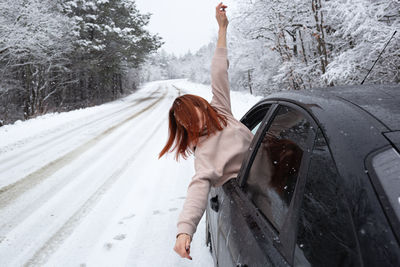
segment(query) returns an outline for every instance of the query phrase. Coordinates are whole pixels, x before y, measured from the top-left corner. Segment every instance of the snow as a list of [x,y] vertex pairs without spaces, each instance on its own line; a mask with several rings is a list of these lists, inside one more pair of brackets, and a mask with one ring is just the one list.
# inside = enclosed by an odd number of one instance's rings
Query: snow
[[[62,113],[47,114],[24,122],[20,121],[0,128],[0,266],[214,266],[211,255],[205,244],[205,215],[201,221],[193,240],[191,250],[193,261],[181,258],[173,251],[177,218],[184,201],[188,184],[193,174],[193,159],[182,160],[178,163],[173,160],[173,155],[158,160],[157,156],[167,139],[167,112],[178,93],[193,93],[211,99],[210,87],[181,80],[168,80],[148,83],[137,92],[122,99],[103,105]],[[239,119],[260,98],[232,91],[233,114]]]

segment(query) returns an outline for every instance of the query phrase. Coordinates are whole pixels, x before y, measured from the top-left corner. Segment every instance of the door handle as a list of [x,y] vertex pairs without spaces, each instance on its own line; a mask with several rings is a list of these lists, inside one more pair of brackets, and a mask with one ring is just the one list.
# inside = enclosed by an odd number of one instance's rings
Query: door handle
[[246,264],[239,263],[235,266],[240,267],[248,267],[248,265]]
[[217,212],[218,212],[219,209],[218,196],[217,194],[215,197],[210,198],[210,203],[211,209]]

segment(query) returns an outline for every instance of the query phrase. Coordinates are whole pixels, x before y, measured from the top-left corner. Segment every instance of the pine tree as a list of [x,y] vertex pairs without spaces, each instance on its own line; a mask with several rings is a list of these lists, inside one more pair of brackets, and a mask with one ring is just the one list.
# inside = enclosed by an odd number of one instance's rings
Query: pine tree
[[75,47],[74,61],[77,66],[77,71],[76,75],[83,86],[78,93],[77,97],[81,99],[90,99],[95,103],[102,102],[105,100],[115,98],[124,93],[122,85],[123,75],[131,68],[138,68],[140,64],[144,62],[146,55],[153,51],[158,49],[161,45],[160,38],[156,35],[151,35],[144,28],[148,23],[150,18],[149,14],[140,14],[134,1],[110,0],[103,0],[99,1],[91,0],[74,0],[65,2],[64,9],[65,13],[73,19],[75,26],[73,30],[74,34],[77,38],[74,43]]

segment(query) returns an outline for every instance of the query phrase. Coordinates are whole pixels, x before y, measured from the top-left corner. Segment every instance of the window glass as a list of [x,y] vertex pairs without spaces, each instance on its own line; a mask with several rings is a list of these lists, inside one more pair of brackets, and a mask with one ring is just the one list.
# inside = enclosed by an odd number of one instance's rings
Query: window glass
[[260,126],[262,122],[261,120],[252,130],[251,128],[251,132],[255,135]]
[[304,150],[306,149],[306,142],[311,130],[309,121],[297,110],[287,107],[280,107],[269,128],[262,137],[262,142],[258,148],[247,178],[245,186],[245,191],[253,203],[260,211],[275,227],[278,231],[282,225],[292,198]]
[[[393,147],[374,156],[372,160],[372,165],[376,174],[378,181],[391,205],[393,209],[398,221],[400,221],[400,196],[399,192],[400,186],[400,155]],[[397,222],[393,222],[394,226]],[[387,216],[390,218],[392,216]]]
[[248,115],[242,119],[242,122],[250,129],[253,134],[255,134],[260,126],[263,120],[271,106],[270,104],[266,104],[258,108],[256,109],[258,110],[253,111],[252,114]]
[[326,142],[320,130],[318,130],[316,139],[310,161],[302,204],[299,215],[298,230],[298,234],[295,249],[295,253],[294,266],[359,266],[356,245],[356,238],[353,229],[353,224],[345,197],[341,190],[339,177],[332,159]]

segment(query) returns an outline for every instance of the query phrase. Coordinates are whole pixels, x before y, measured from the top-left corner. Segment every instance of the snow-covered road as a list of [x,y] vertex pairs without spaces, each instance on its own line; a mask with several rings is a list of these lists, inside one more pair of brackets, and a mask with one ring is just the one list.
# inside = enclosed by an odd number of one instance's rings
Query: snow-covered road
[[[58,114],[49,114],[33,119],[0,128],[0,266],[147,266],[213,266],[212,259],[205,244],[204,216],[195,235],[191,249],[192,261],[179,258],[172,249],[175,242],[176,220],[185,198],[186,188],[194,172],[192,159],[176,163],[171,156],[158,160],[157,156],[167,138],[167,113],[173,101],[179,94],[192,93],[211,99],[210,89],[206,86],[194,84],[181,80],[169,80],[146,84],[137,92],[123,99],[99,106]],[[260,98],[234,92],[232,98],[234,115],[238,118]]]

